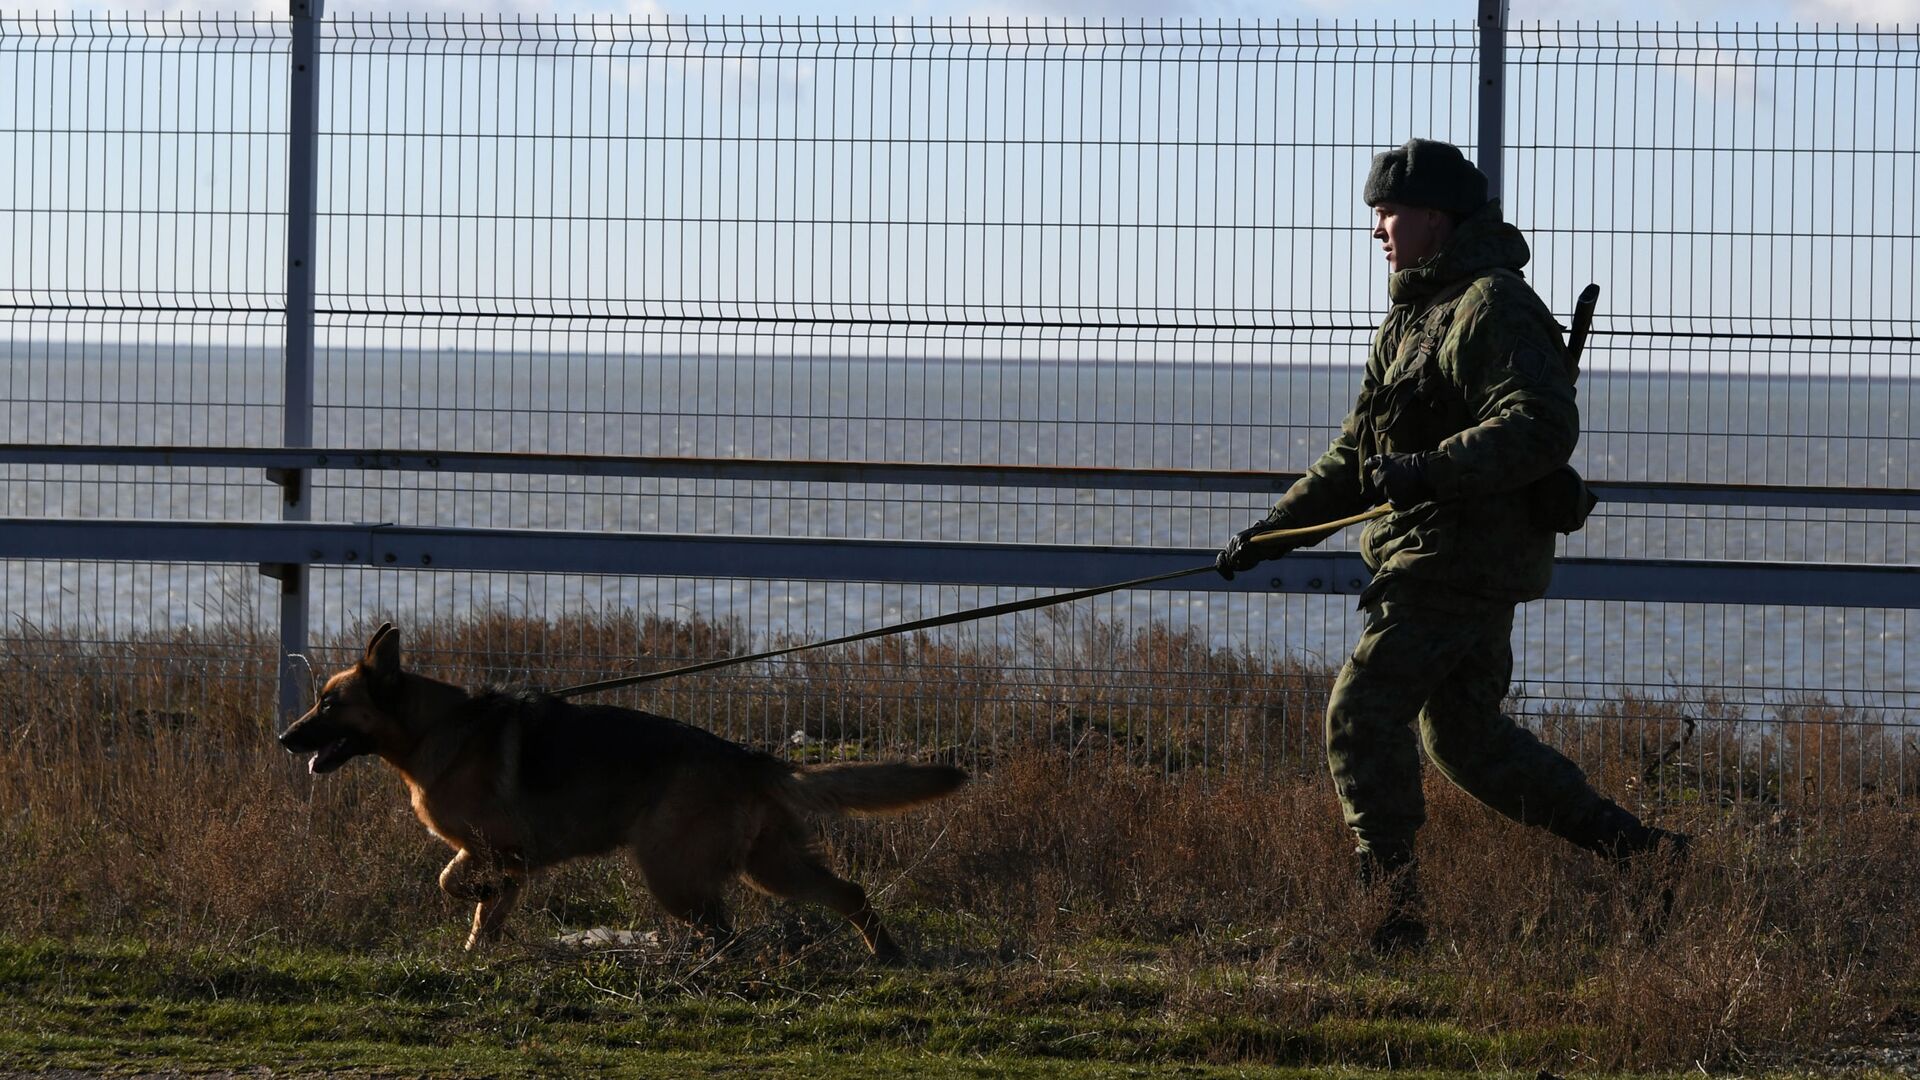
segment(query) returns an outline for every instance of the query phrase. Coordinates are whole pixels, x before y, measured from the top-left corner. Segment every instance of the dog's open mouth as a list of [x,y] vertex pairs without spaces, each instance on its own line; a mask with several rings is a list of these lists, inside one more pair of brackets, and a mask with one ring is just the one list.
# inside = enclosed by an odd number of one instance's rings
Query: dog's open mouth
[[366,752],[365,744],[359,737],[350,734],[327,744],[314,753],[309,762],[309,773],[315,775],[332,771],[354,757]]

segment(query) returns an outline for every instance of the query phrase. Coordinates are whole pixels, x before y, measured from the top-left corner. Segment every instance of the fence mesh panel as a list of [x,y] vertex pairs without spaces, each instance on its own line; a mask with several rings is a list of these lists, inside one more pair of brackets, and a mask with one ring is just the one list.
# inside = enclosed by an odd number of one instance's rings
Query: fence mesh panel
[[[1295,471],[1308,465],[1338,427],[1387,296],[1359,188],[1372,154],[1416,134],[1476,145],[1477,26],[1199,25],[342,17],[322,27],[314,441],[321,447],[848,462],[833,482],[325,468],[314,473],[314,520],[473,527],[1208,548],[1261,513],[1268,496],[1238,491],[873,482],[859,462]],[[1586,281],[1605,288],[1583,375],[1580,467],[1592,480],[1911,489],[1920,470],[1913,425],[1920,52],[1913,32],[1520,26],[1506,36],[1505,207],[1535,248],[1529,276],[1563,319]],[[1,443],[275,447],[282,429],[289,28],[279,19],[0,18],[0,169]],[[1115,747],[1168,768],[1313,761],[1319,696],[1356,630],[1350,599],[1154,590],[921,639],[695,680],[632,698],[798,754],[838,740],[990,757],[1018,741]],[[1907,610],[1555,601],[1522,609],[1514,707],[1592,757],[1626,754],[1651,786],[1747,798],[1912,791],[1920,749]],[[783,580],[336,569],[315,570],[315,664],[324,667],[381,617],[416,626],[447,672],[550,684],[1025,595],[1032,590],[818,581],[799,547]],[[249,569],[12,560],[4,579],[16,662],[56,662],[46,634],[142,642],[189,625],[228,631],[244,653],[270,625],[272,588]],[[1911,510],[1612,503],[1563,549],[1568,556],[1911,565],[1920,531]],[[11,517],[275,519],[281,493],[255,468],[0,463]]]

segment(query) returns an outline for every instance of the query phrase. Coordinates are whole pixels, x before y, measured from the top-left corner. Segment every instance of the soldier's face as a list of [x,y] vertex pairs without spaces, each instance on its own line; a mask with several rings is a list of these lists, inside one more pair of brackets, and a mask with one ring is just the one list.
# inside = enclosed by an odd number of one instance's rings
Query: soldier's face
[[1374,207],[1373,238],[1381,242],[1389,270],[1396,271],[1416,266],[1436,254],[1450,236],[1452,229],[1451,219],[1441,211],[1384,201]]

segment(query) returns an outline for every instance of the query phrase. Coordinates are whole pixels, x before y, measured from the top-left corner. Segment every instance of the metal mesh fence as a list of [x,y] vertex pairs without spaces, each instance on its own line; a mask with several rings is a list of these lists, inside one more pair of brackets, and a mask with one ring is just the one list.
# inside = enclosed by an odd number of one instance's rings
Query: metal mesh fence
[[[870,461],[1288,472],[1313,460],[1350,404],[1386,290],[1357,193],[1371,155],[1416,134],[1475,144],[1477,26],[1029,24],[342,18],[322,34],[314,435],[318,447],[846,462],[833,481],[326,468],[313,473],[315,520],[492,528],[1206,548],[1259,514],[1269,496],[1240,489],[879,482],[860,471]],[[1507,33],[1505,206],[1535,247],[1529,276],[1558,312],[1589,279],[1606,288],[1583,379],[1581,469],[1596,480],[1895,489],[1915,487],[1913,316],[1920,59],[1915,33],[1541,26]],[[0,442],[41,445],[273,447],[282,428],[288,45],[284,21],[0,19],[1,113],[5,418]],[[990,757],[1000,737],[1111,743],[1165,767],[1312,760],[1315,698],[1356,631],[1342,597],[1153,591],[907,646],[713,678],[647,700],[759,742],[902,741]],[[1744,798],[1759,776],[1861,792],[1912,789],[1916,698],[1907,610],[1679,604],[1549,601],[1522,612],[1515,708],[1599,753],[1629,747],[1656,785],[1713,782]],[[772,580],[368,570],[315,571],[315,629],[331,647],[387,616],[444,634],[447,671],[555,683],[620,669],[653,617],[651,663],[1024,595],[1013,589],[823,581],[795,545]],[[1565,554],[1607,558],[1911,564],[1920,529],[1911,510],[1609,502]],[[272,519],[281,493],[254,468],[0,463],[14,517]],[[39,628],[87,624],[103,639],[209,620],[201,580],[114,564],[8,561],[8,615]],[[217,625],[265,626],[267,590],[250,581]],[[1825,725],[1871,737],[1810,741]],[[938,708],[918,700],[942,672]]]
[[[1588,361],[1606,390],[1583,397],[1584,439],[1575,459],[1588,474],[1605,478],[1911,489],[1920,473],[1920,443],[1914,439],[1915,184],[1920,90],[1912,31],[1798,27],[1770,29],[1580,28],[1521,26],[1509,39],[1512,126],[1507,155],[1511,207],[1535,246],[1534,277],[1546,296],[1565,296],[1589,279],[1609,286]],[[1912,512],[1735,507],[1692,509],[1608,506],[1603,520],[1571,541],[1569,554],[1912,564],[1916,522]]]

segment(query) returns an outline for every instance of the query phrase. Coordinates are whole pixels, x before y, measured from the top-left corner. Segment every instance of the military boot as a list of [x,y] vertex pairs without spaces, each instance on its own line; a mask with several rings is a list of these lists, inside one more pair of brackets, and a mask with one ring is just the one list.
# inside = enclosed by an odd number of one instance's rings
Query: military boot
[[1692,841],[1689,835],[1644,825],[1635,815],[1609,800],[1600,799],[1590,812],[1573,821],[1554,821],[1549,827],[1554,834],[1623,868],[1649,854],[1661,853],[1672,861],[1685,863]]
[[1617,846],[1613,859],[1616,866],[1628,877],[1629,903],[1639,916],[1639,937],[1648,942],[1656,941],[1665,931],[1675,906],[1675,888],[1690,858],[1692,837],[1688,834],[1642,825]]
[[1690,858],[1692,838],[1689,834],[1648,826],[1628,811],[1605,799],[1594,815],[1570,828],[1553,827],[1554,833],[1603,857],[1629,878],[1630,905],[1639,912],[1641,935],[1649,940],[1662,934],[1675,903],[1675,887]]
[[1387,889],[1388,911],[1370,935],[1369,946],[1376,955],[1386,956],[1424,948],[1428,939],[1428,930],[1423,918],[1424,905],[1418,883],[1417,866],[1409,849],[1394,849],[1384,852],[1365,850],[1357,852],[1359,881],[1370,894],[1376,888]]

